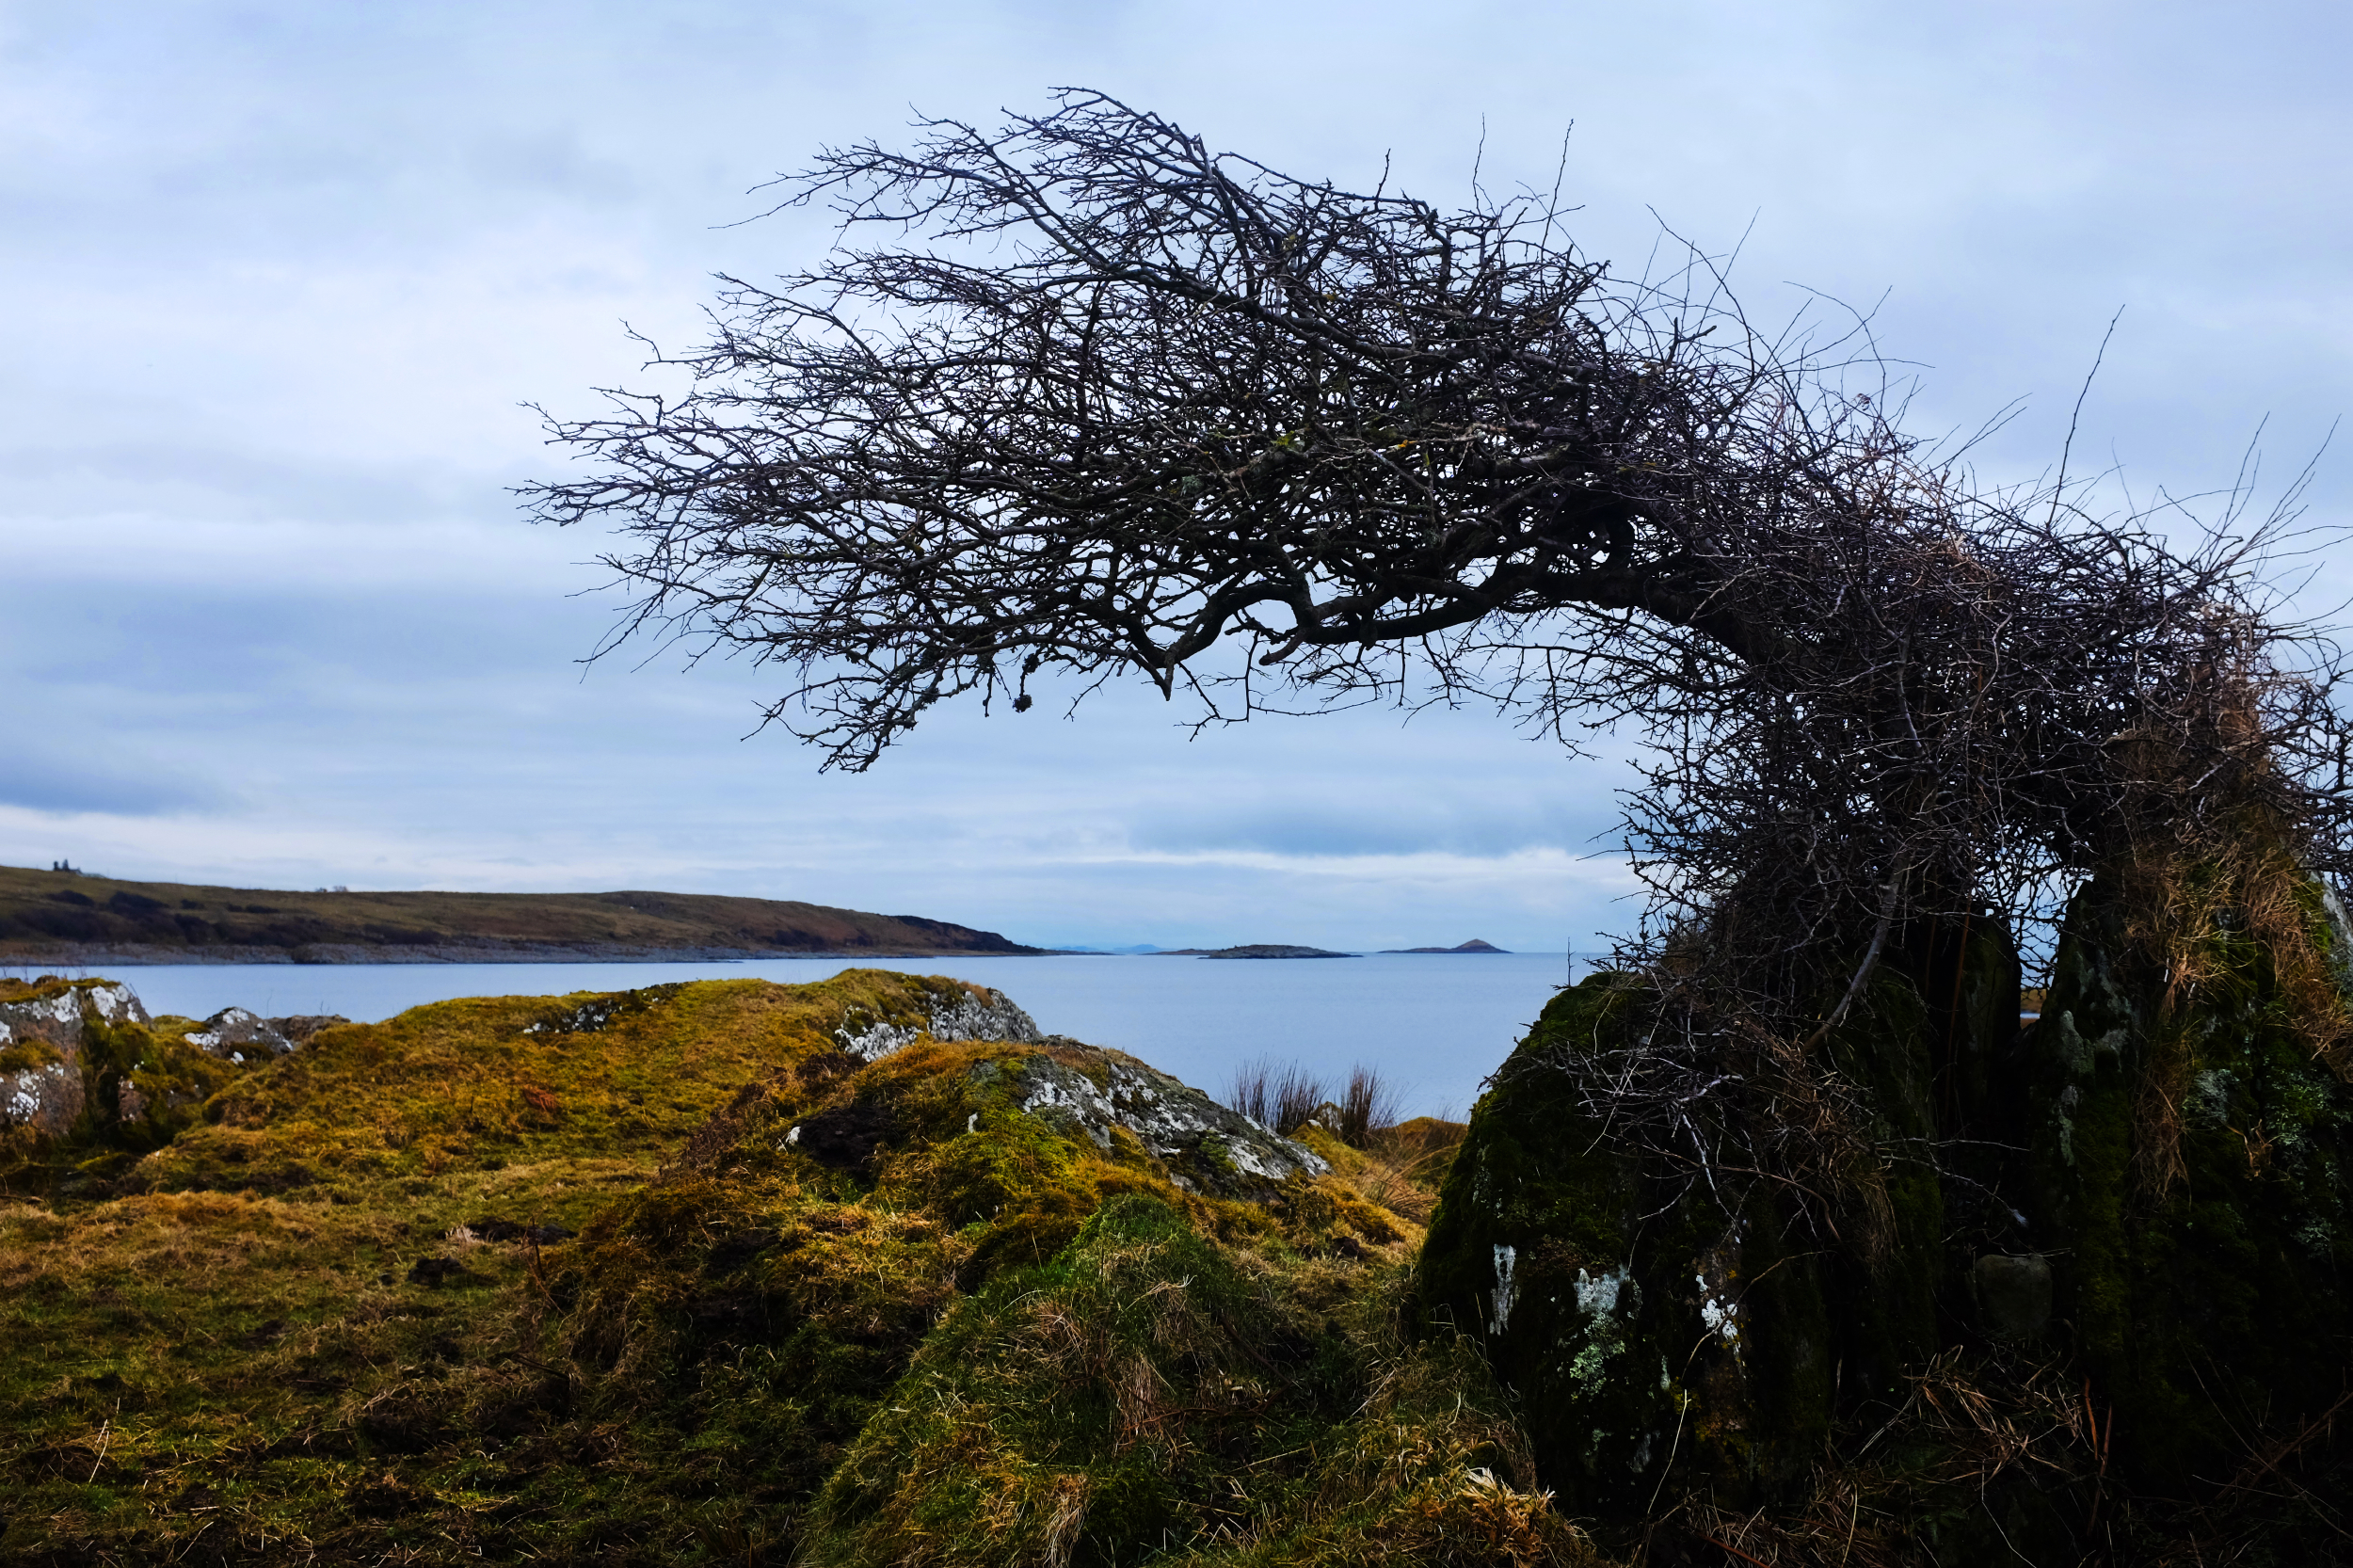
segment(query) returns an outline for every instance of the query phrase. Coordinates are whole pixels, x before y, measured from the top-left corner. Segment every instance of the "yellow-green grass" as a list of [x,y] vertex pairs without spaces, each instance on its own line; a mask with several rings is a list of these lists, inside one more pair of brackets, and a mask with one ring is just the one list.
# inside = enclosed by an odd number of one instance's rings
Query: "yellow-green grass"
[[[852,1009],[904,1015],[922,995],[920,983],[864,970],[812,988],[723,981],[624,998],[603,1029],[567,1031],[584,999],[479,999],[421,1008],[381,1025],[330,1029],[293,1056],[246,1075],[204,1107],[207,1119],[120,1178],[145,1191],[89,1205],[19,1202],[0,1211],[0,1431],[11,1479],[6,1547],[72,1541],[136,1521],[136,1537],[169,1541],[235,1521],[251,1541],[315,1528],[319,1489],[354,1486],[373,1457],[360,1414],[369,1394],[407,1367],[460,1364],[502,1374],[538,1346],[530,1244],[450,1244],[451,1229],[486,1215],[578,1228],[619,1193],[638,1190],[692,1130],[744,1086],[833,1045],[827,1033]],[[477,1281],[429,1288],[408,1280],[421,1257],[459,1259]],[[173,1503],[188,1486],[200,1487],[194,1512]]]
[[[311,1561],[781,1562],[799,1550],[838,1561],[895,1560],[906,1544],[818,1502],[848,1453],[889,1453],[905,1398],[934,1399],[959,1344],[1020,1343],[1035,1321],[1005,1304],[1069,1293],[1145,1229],[1163,1296],[1196,1255],[1252,1316],[1242,1332],[1209,1332],[1169,1369],[1206,1387],[1254,1386],[1248,1431],[1214,1422],[1152,1543],[1104,1499],[1126,1456],[1099,1422],[1055,1436],[1062,1400],[1098,1407],[1124,1363],[1047,1362],[989,1396],[1038,1403],[990,1416],[1018,1445],[1023,1491],[1064,1499],[1051,1548],[1065,1560],[1351,1561],[1383,1540],[1407,1561],[1579,1560],[1586,1547],[1535,1496],[1502,1398],[1457,1348],[1403,1342],[1397,1305],[1449,1128],[1417,1128],[1373,1152],[1307,1134],[1336,1169],[1269,1192],[1186,1183],[1121,1128],[1104,1148],[1076,1128],[1020,1112],[1011,1091],[1033,1058],[1100,1074],[1111,1056],[1069,1046],[928,1040],[867,1064],[840,1049],[839,1027],[920,1023],[959,984],[859,970],[813,986],[712,981],[604,998],[488,999],[427,1006],[380,1025],[341,1027],[220,1088],[177,1139],[115,1176],[103,1201],[18,1200],[0,1208],[0,1558],[12,1562]],[[824,1165],[789,1137],[806,1118],[856,1106],[880,1108],[890,1133],[864,1163]],[[1046,1540],[1020,1520],[935,1543],[933,1561],[1016,1563]],[[1313,1374],[1266,1370],[1270,1333]]]

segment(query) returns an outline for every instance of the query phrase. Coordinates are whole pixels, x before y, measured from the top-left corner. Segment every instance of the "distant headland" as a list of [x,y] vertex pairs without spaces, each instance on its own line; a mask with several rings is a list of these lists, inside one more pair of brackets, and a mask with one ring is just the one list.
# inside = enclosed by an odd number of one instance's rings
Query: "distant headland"
[[787,957],[910,957],[1042,954],[1046,950],[1016,943],[997,933],[912,915],[881,915],[791,901],[647,891],[548,894],[271,890],[115,880],[59,865],[48,870],[0,866],[0,965],[107,966],[203,963],[366,963],[691,961]]

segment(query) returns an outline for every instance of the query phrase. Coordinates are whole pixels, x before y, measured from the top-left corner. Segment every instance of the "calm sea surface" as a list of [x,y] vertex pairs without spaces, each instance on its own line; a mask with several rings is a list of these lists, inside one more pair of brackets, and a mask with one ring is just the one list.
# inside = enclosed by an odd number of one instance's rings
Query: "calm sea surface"
[[1213,1094],[1223,1094],[1238,1063],[1264,1055],[1341,1082],[1355,1063],[1375,1068],[1400,1090],[1405,1113],[1467,1113],[1481,1086],[1566,976],[1562,953],[1494,955],[1386,955],[1315,960],[1212,960],[1150,956],[1016,957],[897,961],[793,960],[693,963],[296,966],[126,966],[110,972],[131,984],[152,1012],[200,1017],[233,1004],[268,1016],[335,1014],[373,1022],[417,1005],[458,997],[611,991],[686,979],[755,976],[787,984],[820,981],[857,964],[918,973],[943,973],[1002,990],[1049,1032],[1124,1050]]

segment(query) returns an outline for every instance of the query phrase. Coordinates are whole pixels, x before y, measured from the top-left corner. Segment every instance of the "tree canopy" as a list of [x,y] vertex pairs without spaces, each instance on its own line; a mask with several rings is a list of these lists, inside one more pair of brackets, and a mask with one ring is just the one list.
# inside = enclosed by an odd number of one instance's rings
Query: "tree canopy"
[[841,237],[818,265],[763,285],[725,278],[707,344],[657,361],[690,376],[683,396],[614,392],[602,416],[551,424],[591,472],[531,488],[539,520],[616,529],[607,563],[636,596],[621,634],[676,635],[776,665],[786,679],[769,715],[849,769],[869,767],[936,702],[968,696],[1026,711],[1048,671],[1069,691],[1136,674],[1213,720],[1361,700],[1494,701],[1574,744],[1593,727],[1632,723],[1653,744],[1626,814],[1627,845],[1656,895],[1642,952],[1705,929],[1727,983],[1798,1016],[1826,973],[1915,915],[2038,912],[2138,833],[2193,831],[2220,813],[2264,812],[2320,869],[2344,870],[2346,734],[2333,709],[2333,649],[2281,613],[2264,574],[2296,505],[2249,519],[2240,488],[2185,552],[2140,516],[2094,514],[2064,475],[2026,491],[1992,489],[1900,426],[1900,400],[1863,329],[1823,338],[1756,330],[1703,255],[1660,279],[1623,280],[1576,248],[1558,199],[1524,194],[1449,211],[1385,186],[1360,193],[1281,174],[1098,92],[994,127],[925,120],[905,152],[869,142],[826,151],[777,188],[782,204],[830,204]]

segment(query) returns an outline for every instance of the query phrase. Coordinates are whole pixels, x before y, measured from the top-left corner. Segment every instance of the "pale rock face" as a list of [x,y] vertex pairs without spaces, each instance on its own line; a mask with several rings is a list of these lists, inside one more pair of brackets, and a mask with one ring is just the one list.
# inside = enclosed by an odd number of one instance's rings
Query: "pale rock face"
[[877,1020],[859,1029],[854,1021],[836,1031],[836,1038],[847,1053],[869,1063],[903,1048],[926,1035],[937,1041],[999,1040],[1028,1043],[1043,1038],[1035,1020],[1000,993],[984,988],[957,986],[952,994],[934,994],[932,1013],[924,1025]]
[[[1014,1065],[1014,1103],[1021,1110],[1084,1135],[1099,1148],[1111,1149],[1113,1127],[1127,1128],[1157,1158],[1181,1173],[1178,1178],[1217,1189],[1277,1187],[1295,1176],[1313,1176],[1329,1173],[1329,1164],[1313,1151],[1214,1101],[1203,1092],[1125,1056],[1057,1036],[1045,1042],[1058,1048],[1058,1055],[1035,1055]],[[1082,1052],[1091,1072],[1060,1058]],[[998,1070],[992,1064],[975,1071],[985,1079]]]
[[187,1042],[211,1054],[241,1063],[250,1059],[280,1056],[294,1049],[294,1043],[266,1020],[241,1007],[229,1007],[208,1018],[201,1029],[186,1035]]
[[79,1068],[84,1021],[148,1023],[149,1014],[127,984],[76,983],[50,995],[0,1004],[0,1048],[36,1041],[47,1046],[56,1058],[0,1075],[0,1131],[22,1128],[57,1136],[67,1131],[84,1110],[84,1090]]

